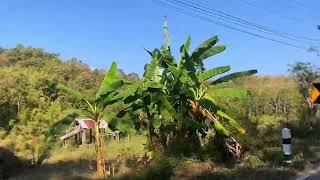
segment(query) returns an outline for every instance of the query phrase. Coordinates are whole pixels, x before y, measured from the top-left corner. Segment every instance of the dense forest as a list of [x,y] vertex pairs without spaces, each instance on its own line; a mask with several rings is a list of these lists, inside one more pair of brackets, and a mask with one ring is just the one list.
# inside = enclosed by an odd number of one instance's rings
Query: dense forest
[[[174,122],[179,118],[188,119],[190,113],[193,120],[203,116],[210,116],[202,112],[205,106],[199,107],[196,100],[189,111],[187,107],[178,111],[183,105],[174,104],[172,93],[176,92],[178,86],[181,90],[189,80],[180,78],[176,81],[166,80],[177,84],[169,85],[165,84],[168,90],[168,100],[164,101],[157,85],[148,82],[156,82],[156,76],[148,75],[148,69],[152,68],[157,57],[163,54],[170,59],[173,67],[179,67],[166,52],[166,44],[158,51],[146,52],[146,56],[151,55],[151,63],[145,66],[146,72],[143,77],[135,73],[126,74],[119,68],[115,76],[127,83],[119,89],[124,90],[140,84],[148,89],[132,91],[137,97],[133,103],[142,98],[145,115],[128,107],[128,98],[108,105],[103,112],[111,130],[120,130],[125,138],[128,133],[133,137],[131,141],[135,141],[134,136],[146,135],[145,149],[163,152],[168,157],[190,158],[199,163],[219,163],[232,162],[248,168],[267,167],[283,167],[280,132],[283,127],[292,128],[293,136],[299,139],[306,139],[312,143],[318,143],[319,114],[316,110],[312,112],[305,90],[310,82],[305,79],[310,77],[312,82],[316,81],[319,76],[319,71],[313,65],[306,63],[298,63],[288,66],[289,76],[264,76],[254,75],[247,77],[241,77],[234,80],[222,83],[206,92],[216,100],[220,107],[216,112],[227,112],[221,118],[213,117],[214,124],[208,124],[204,120],[200,125],[195,121],[185,121],[181,124]],[[11,150],[20,162],[9,164],[8,168],[12,170],[15,166],[23,169],[41,167],[47,160],[61,152],[62,144],[59,138],[70,126],[66,124],[63,133],[52,133],[52,128],[60,122],[70,122],[79,115],[79,110],[85,105],[72,95],[51,87],[49,82],[58,82],[79,92],[90,99],[94,99],[108,69],[94,69],[77,58],[66,60],[61,59],[57,53],[47,52],[43,49],[18,45],[14,48],[0,49],[0,147]],[[242,147],[241,154],[233,156],[227,153],[227,148],[218,141],[221,134],[232,137]],[[306,150],[304,145],[297,146],[294,150],[294,165],[301,166],[311,154],[304,154]],[[160,175],[168,177],[173,176],[169,172],[172,167],[172,161],[164,161],[169,164],[159,163],[166,171]],[[157,109],[157,103],[145,102],[147,91],[154,93],[151,97],[160,99],[155,101],[164,107]],[[207,83],[217,82],[207,77],[198,85],[191,84],[190,86],[205,87]],[[204,59],[218,53],[216,48],[214,53],[209,51],[198,57]],[[204,72],[204,64],[195,64],[195,72]],[[171,103],[179,113],[175,115],[165,102]],[[174,126],[177,134],[173,135],[166,131]],[[158,66],[166,70],[174,71],[159,62]],[[206,178],[217,176],[209,172],[202,176]],[[166,146],[169,137],[173,137],[174,143]],[[237,121],[223,121],[220,119],[229,119],[229,115]],[[182,59],[188,57],[187,53],[182,50]],[[168,117],[172,117],[173,122],[164,122]],[[199,104],[203,100],[201,95],[195,93],[199,98]],[[186,69],[191,66],[186,59]],[[221,120],[222,127],[215,126]],[[222,52],[222,46],[216,46]],[[76,144],[71,151],[76,151]],[[186,97],[187,93],[179,91]],[[7,169],[6,174],[13,173]],[[189,45],[187,41],[183,48]],[[232,92],[231,89],[240,89]]]

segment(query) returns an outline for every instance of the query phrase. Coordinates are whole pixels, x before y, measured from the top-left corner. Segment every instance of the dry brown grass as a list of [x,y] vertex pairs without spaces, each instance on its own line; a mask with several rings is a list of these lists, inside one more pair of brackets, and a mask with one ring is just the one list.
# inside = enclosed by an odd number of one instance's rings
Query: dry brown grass
[[[95,173],[95,152],[94,145],[92,144],[78,147],[62,148],[57,149],[52,153],[51,157],[44,161],[44,163],[40,167],[27,169],[18,176],[11,178],[17,180],[33,180],[52,179],[56,180],[71,179],[96,179],[98,178]],[[125,164],[125,160],[130,158],[137,157],[141,156],[144,152],[145,137],[137,136],[131,138],[129,142],[125,139],[117,143],[113,141],[107,143],[105,149],[105,157],[108,164],[112,164],[116,168],[115,173],[121,174],[129,171]]]

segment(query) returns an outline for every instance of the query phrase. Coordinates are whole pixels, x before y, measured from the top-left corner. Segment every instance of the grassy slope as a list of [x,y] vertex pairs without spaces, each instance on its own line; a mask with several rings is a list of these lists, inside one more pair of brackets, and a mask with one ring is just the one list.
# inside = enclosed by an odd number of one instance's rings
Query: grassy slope
[[[79,148],[61,148],[54,151],[49,159],[47,159],[41,167],[37,168],[33,168],[25,170],[22,174],[11,179],[38,179],[80,179],[95,178],[95,151],[93,145],[88,145],[84,146],[80,146]],[[121,170],[121,172],[116,173],[125,173],[128,169],[124,166],[122,164],[125,159],[135,158],[144,155],[144,150],[145,138],[140,136],[136,136],[131,138],[129,143],[126,138],[122,139],[119,144],[114,141],[108,142],[105,149],[105,156],[109,164],[113,163],[116,167],[116,171]]]

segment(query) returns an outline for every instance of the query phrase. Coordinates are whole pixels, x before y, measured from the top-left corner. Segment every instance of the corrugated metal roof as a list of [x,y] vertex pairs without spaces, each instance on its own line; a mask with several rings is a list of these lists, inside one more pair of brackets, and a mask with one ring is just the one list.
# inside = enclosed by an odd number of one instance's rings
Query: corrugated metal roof
[[79,124],[81,128],[87,129],[91,129],[94,128],[94,121],[91,119],[76,119],[76,120]]

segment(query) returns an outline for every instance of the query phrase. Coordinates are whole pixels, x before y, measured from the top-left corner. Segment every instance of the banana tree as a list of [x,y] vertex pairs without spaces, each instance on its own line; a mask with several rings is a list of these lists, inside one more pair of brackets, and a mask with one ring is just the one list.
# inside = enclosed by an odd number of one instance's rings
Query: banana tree
[[[235,139],[231,137],[230,131],[221,123],[219,119],[224,119],[241,133],[245,133],[245,130],[232,118],[224,112],[218,105],[214,97],[244,97],[248,95],[248,92],[244,90],[229,88],[220,88],[219,84],[233,80],[237,78],[248,76],[257,73],[257,70],[252,70],[233,73],[227,75],[213,80],[213,78],[230,70],[230,66],[226,66],[218,67],[207,70],[204,65],[204,61],[210,57],[224,51],[226,46],[220,45],[216,45],[219,40],[217,36],[210,38],[199,45],[193,52],[189,54],[191,41],[190,35],[180,49],[180,56],[179,61],[175,60],[171,52],[170,45],[170,41],[167,23],[165,22],[164,30],[165,38],[165,44],[160,48],[148,53],[153,57],[156,57],[157,64],[161,74],[161,79],[159,82],[164,85],[166,96],[172,106],[182,118],[176,119],[178,129],[195,129],[200,130],[204,127],[208,127],[208,120],[214,128],[216,132],[226,137],[226,144],[230,151],[235,152],[237,148],[233,147],[233,145],[237,146]],[[191,116],[191,121],[187,116]],[[236,156],[240,156],[237,152]]]
[[[158,60],[160,56],[158,53],[153,53],[151,63],[145,65],[144,80],[133,84],[127,84],[125,89],[124,87],[115,98],[121,98],[127,106],[126,108],[121,111],[118,115],[118,117],[123,116],[128,113],[132,113],[138,115],[137,123],[145,125],[147,128],[148,149],[153,151],[153,138],[157,131],[158,132],[161,125],[165,119],[161,118],[162,111],[166,111],[173,112],[174,110],[170,103],[168,101],[166,97],[166,90],[164,85],[160,83],[161,77],[161,70],[159,65]],[[132,127],[127,126],[128,129]]]
[[[100,135],[99,128],[100,121],[102,120],[104,115],[104,111],[108,105],[112,104],[118,100],[116,97],[118,93],[115,91],[124,85],[124,81],[116,76],[117,72],[117,63],[113,62],[105,76],[105,77],[96,95],[95,99],[92,100],[84,96],[79,92],[59,83],[51,81],[48,82],[49,87],[56,90],[60,90],[65,92],[74,97],[78,101],[85,105],[80,109],[87,117],[92,118],[95,122],[95,127],[94,131],[95,135],[95,146],[97,158],[97,172],[98,176],[104,177],[106,175],[105,166],[104,152]],[[56,131],[53,128],[52,131]]]

